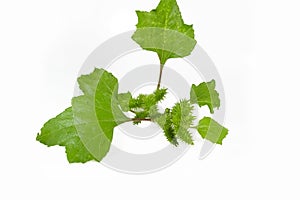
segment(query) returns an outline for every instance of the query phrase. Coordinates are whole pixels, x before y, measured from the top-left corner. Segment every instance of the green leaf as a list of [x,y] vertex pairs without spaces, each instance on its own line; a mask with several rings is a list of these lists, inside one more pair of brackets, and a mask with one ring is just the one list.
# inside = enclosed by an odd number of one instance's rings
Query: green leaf
[[78,135],[75,125],[74,125],[72,108],[70,107],[63,112],[54,118],[53,118],[46,122],[41,131],[42,132],[37,135],[36,140],[48,146],[55,146],[53,145],[65,146],[68,160],[71,163],[79,162],[84,163],[91,160],[95,160],[94,158],[85,147],[81,141]]
[[130,101],[132,98],[132,96],[130,92],[126,92],[128,93],[122,93],[118,94],[118,98],[119,104],[121,108],[124,112],[128,112],[130,110],[129,105]]
[[225,138],[228,133],[228,129],[227,129],[214,120],[209,117],[205,117],[199,121],[199,125],[198,123],[197,129],[202,138],[206,139],[214,143],[221,144],[222,144],[223,139]]
[[183,20],[178,6],[176,0],[161,0],[157,8],[149,12],[141,11],[136,11],[138,18],[137,31],[132,35],[133,40],[137,42],[143,49],[156,52],[158,55],[161,64],[165,64],[169,58],[181,58],[186,56],[190,54],[194,48],[196,44],[196,40],[194,40],[194,33],[193,26],[185,24]]
[[114,126],[115,127],[124,122],[128,121],[128,119],[119,108],[117,96],[118,96],[118,80],[110,73],[102,69],[96,69],[90,74],[81,76],[78,79],[79,86],[83,93],[83,96],[74,97],[72,100],[72,105],[74,117],[74,122],[79,136],[85,146],[98,162],[106,155],[109,150],[113,135]]
[[219,108],[220,106],[220,101],[218,92],[215,89],[215,80],[211,80],[210,82],[204,82],[200,84],[197,86],[193,84],[191,88],[190,95],[190,102],[193,104],[197,103],[200,107],[207,105],[209,107],[210,113],[214,113],[214,108]]
[[176,135],[180,139],[188,144],[193,144],[193,139],[191,134],[188,129],[190,128],[195,118],[192,114],[193,107],[188,100],[181,100],[181,101],[175,104],[172,109],[172,120],[174,128]]

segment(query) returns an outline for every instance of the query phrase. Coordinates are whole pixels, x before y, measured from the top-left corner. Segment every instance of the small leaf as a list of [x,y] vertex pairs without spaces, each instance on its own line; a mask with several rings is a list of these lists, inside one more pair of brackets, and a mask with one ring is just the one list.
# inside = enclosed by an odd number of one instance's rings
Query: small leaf
[[161,64],[165,64],[169,58],[181,58],[186,56],[190,54],[196,44],[196,40],[194,40],[194,33],[193,26],[185,24],[183,20],[178,6],[176,0],[161,0],[157,8],[149,12],[141,11],[136,11],[138,18],[137,31],[132,35],[133,40],[137,42],[143,49],[156,52],[158,55]]
[[130,92],[126,92],[128,93],[122,93],[118,94],[118,101],[121,108],[124,112],[128,112],[130,109],[129,105],[130,101],[132,98],[132,96]]
[[198,125],[197,128],[198,131],[202,138],[206,139],[212,142],[213,143],[222,144],[223,139],[225,138],[228,133],[228,129],[227,129],[214,120],[209,117],[204,117],[204,118],[200,120]]
[[193,104],[197,103],[200,107],[207,105],[209,107],[210,113],[214,113],[214,108],[219,108],[220,106],[220,101],[218,92],[215,89],[215,80],[213,80],[209,82],[204,82],[200,84],[197,86],[193,84],[191,88],[190,95],[190,102]]
[[83,143],[91,154],[99,161],[106,155],[110,148],[110,146],[113,136],[113,131],[115,127],[124,122],[128,121],[128,119],[120,109],[118,104],[119,104],[117,97],[118,91],[118,80],[110,73],[102,69],[96,69],[90,74],[81,76],[78,79],[79,86],[83,93],[83,95],[72,98],[72,105],[74,117],[74,122],[79,136]]
[[36,140],[48,146],[55,146],[53,145],[65,146],[68,160],[71,163],[79,162],[84,163],[91,160],[95,160],[95,159],[84,146],[79,137],[73,120],[73,115],[72,108],[70,107],[63,112],[54,118],[53,118],[46,122],[41,131],[42,132],[37,135]]

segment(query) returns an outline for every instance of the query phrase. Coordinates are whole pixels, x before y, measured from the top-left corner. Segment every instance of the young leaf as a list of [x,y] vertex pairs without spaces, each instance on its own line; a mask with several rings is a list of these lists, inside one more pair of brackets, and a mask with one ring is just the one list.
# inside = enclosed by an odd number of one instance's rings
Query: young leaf
[[72,108],[70,107],[63,112],[54,118],[53,118],[46,122],[41,131],[42,132],[37,135],[36,140],[48,146],[55,146],[53,145],[65,146],[68,161],[71,163],[79,162],[84,163],[91,160],[95,160],[95,159],[84,146],[79,137],[73,120],[73,115]]
[[206,139],[212,142],[213,143],[222,144],[223,139],[225,138],[228,133],[228,129],[227,129],[214,120],[209,117],[204,117],[204,118],[200,120],[198,125],[197,128],[198,131],[202,138]]
[[157,8],[149,12],[141,11],[136,11],[138,18],[137,31],[132,35],[133,40],[137,42],[143,49],[156,52],[158,55],[161,64],[165,64],[169,58],[173,58],[184,57],[190,54],[196,44],[196,40],[194,40],[194,31],[192,25],[184,24],[179,8],[177,4],[176,0],[161,0]]
[[119,108],[117,96],[118,88],[118,80],[110,73],[102,69],[96,69],[90,74],[81,76],[78,79],[79,86],[84,94],[72,99],[72,106],[74,117],[74,122],[79,136],[82,141],[90,153],[99,161],[106,155],[109,150],[113,135],[113,129],[121,123],[128,121],[128,119]]
[[193,104],[197,103],[200,107],[207,105],[209,107],[210,113],[214,113],[214,108],[219,108],[220,106],[220,101],[218,92],[215,89],[215,80],[211,80],[210,82],[204,82],[200,84],[197,86],[193,84],[191,88],[190,95],[190,102]]

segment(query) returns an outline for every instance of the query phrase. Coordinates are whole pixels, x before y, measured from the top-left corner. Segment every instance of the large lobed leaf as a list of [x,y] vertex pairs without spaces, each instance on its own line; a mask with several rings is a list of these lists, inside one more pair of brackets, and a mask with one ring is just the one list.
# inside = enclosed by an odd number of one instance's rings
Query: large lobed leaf
[[136,11],[138,18],[137,31],[132,35],[133,40],[137,42],[143,49],[153,51],[157,53],[160,59],[160,63],[163,64],[170,58],[175,58],[188,56],[194,48],[196,41],[194,38],[194,33],[193,26],[185,24],[183,20],[178,6],[176,0],[161,0],[157,8],[149,12],[141,11]]
[[105,156],[109,150],[113,135],[113,129],[119,124],[127,121],[128,119],[119,108],[117,100],[118,82],[114,76],[103,69],[95,69],[91,74],[85,75],[78,78],[78,82],[83,95],[72,98],[72,106],[56,117],[48,121],[41,130],[36,139],[42,143],[51,146],[58,145],[66,147],[67,158],[70,163],[77,162],[81,162],[83,163],[92,160],[100,161]]
[[78,133],[83,143],[90,153],[99,161],[106,155],[109,150],[113,135],[113,129],[121,123],[126,122],[128,119],[119,108],[117,97],[118,93],[118,80],[110,73],[102,69],[96,69],[90,74],[81,76],[78,79],[79,86],[84,94],[82,96],[74,97],[72,100],[72,105],[74,117],[74,122]]

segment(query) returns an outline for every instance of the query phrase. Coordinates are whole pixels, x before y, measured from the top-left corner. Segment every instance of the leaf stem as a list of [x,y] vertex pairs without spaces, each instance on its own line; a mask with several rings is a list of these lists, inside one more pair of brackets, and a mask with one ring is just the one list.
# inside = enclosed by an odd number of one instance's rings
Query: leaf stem
[[160,87],[161,81],[163,69],[164,68],[164,64],[161,63],[160,66],[159,79],[158,78],[157,91]]
[[136,114],[136,111],[135,111],[131,109],[129,111],[135,114]]
[[149,118],[132,118],[128,121],[153,121]]

